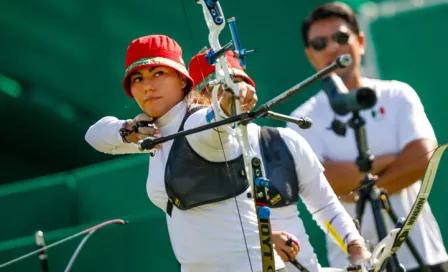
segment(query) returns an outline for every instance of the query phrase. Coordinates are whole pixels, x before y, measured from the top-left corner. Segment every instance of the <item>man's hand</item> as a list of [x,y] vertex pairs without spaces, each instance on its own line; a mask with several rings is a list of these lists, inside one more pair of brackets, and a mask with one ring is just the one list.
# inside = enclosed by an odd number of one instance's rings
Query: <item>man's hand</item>
[[[300,250],[300,246],[297,240],[293,236],[286,232],[282,231],[274,231],[272,232],[273,242],[277,253],[281,258],[284,262],[288,262],[295,259],[295,258]],[[292,238],[294,242],[293,242],[289,246],[288,240]]]
[[[244,82],[240,82],[240,97],[239,97],[243,112],[244,111],[250,111],[256,104],[258,100],[258,98],[256,94],[256,91],[254,87]],[[221,108],[225,111],[226,115],[230,116],[230,105],[232,98],[233,100],[233,95],[232,93],[228,91],[224,91],[221,95],[220,104],[221,104]]]
[[[159,129],[152,124],[154,119],[146,114],[144,113],[138,115],[132,120],[127,122],[126,126],[125,128],[130,131],[134,131],[130,134],[126,138],[129,142],[136,143],[140,140],[144,139],[148,137],[160,137],[160,133]],[[140,126],[144,124],[147,122],[148,126]],[[134,130],[136,126],[137,126],[137,130],[136,131]],[[138,127],[137,125],[138,123],[139,125]]]

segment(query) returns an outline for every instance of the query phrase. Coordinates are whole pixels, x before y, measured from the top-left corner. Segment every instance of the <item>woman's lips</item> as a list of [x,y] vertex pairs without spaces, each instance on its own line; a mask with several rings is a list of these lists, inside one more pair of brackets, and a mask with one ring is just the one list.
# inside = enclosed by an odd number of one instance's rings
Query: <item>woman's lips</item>
[[146,99],[145,98],[145,103],[148,102],[153,102],[160,99],[162,97],[151,97]]

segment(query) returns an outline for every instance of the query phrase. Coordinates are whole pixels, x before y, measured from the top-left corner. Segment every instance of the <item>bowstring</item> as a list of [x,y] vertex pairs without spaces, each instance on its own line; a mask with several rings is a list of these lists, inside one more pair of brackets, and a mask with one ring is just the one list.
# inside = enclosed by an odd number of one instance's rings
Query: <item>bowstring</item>
[[[242,232],[247,254],[249,260],[249,264],[252,272],[254,271],[253,268],[248,245],[243,224],[240,210],[238,202],[236,197],[237,196],[233,197],[237,210],[237,212]],[[232,178],[235,172],[228,163],[228,162],[220,132],[218,127],[216,130],[218,136],[222,150],[223,156],[225,163],[229,180],[236,183],[236,179]],[[187,29],[191,39],[193,42],[193,33],[184,2],[183,0],[180,0],[185,19],[187,25]],[[195,58],[197,62],[200,69],[201,77],[205,79],[203,71],[198,58]],[[205,83],[205,88],[208,95],[210,98],[212,93],[207,83]],[[215,122],[217,121],[214,113],[213,118]],[[223,88],[222,92],[226,91]],[[195,89],[190,91],[196,91]],[[231,103],[234,105],[236,103]],[[236,195],[235,191],[234,195]]]
[[[378,181],[374,180],[362,185],[361,185],[352,190],[345,194],[337,197],[337,199],[320,208],[319,208],[311,213],[309,214],[313,215],[321,211],[343,199],[344,199],[358,192],[363,189],[376,183]],[[409,161],[402,165],[397,168],[399,170],[403,169],[413,163],[414,163],[422,158],[428,154],[436,151],[442,145],[438,145],[437,147],[431,150],[419,155],[416,157],[409,160]]]

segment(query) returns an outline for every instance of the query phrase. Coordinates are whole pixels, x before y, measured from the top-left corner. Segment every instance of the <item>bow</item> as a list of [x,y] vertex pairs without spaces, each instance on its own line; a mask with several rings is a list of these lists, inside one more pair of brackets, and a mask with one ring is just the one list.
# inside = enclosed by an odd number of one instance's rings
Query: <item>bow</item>
[[[231,69],[227,64],[224,55],[226,51],[234,47],[236,55],[239,59],[242,67],[245,68],[245,57],[247,52],[241,48],[239,37],[234,18],[228,20],[233,40],[223,47],[220,45],[219,36],[225,25],[224,15],[218,0],[200,0],[196,2],[202,6],[205,20],[209,30],[209,34],[208,38],[211,50],[206,55],[209,64],[215,65],[216,75],[216,79],[209,84],[213,86],[212,95],[212,102],[215,115],[216,121],[223,120],[223,111],[219,105],[218,94],[221,84],[226,91],[231,91],[234,96],[234,110],[236,114],[242,114],[241,104],[239,99],[240,95],[240,83],[235,83],[231,77]],[[259,240],[261,248],[262,264],[262,272],[275,271],[275,265],[270,218],[269,199],[267,195],[268,180],[264,178],[264,170],[263,163],[252,148],[249,142],[247,127],[247,123],[239,123],[233,131],[228,125],[224,127],[231,135],[236,136],[242,151],[245,173],[251,187],[252,191],[251,195],[254,199],[259,231]],[[248,254],[251,268],[252,268],[252,263]],[[246,250],[249,251],[247,246],[246,242]]]

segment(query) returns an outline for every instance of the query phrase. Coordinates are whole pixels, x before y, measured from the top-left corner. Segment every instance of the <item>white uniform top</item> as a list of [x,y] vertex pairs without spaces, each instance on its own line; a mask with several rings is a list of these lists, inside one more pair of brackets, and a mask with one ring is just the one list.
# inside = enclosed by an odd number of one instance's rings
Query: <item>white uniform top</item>
[[[366,122],[367,143],[372,154],[376,156],[387,154],[398,154],[410,142],[419,139],[436,139],[433,129],[427,118],[420,100],[414,89],[407,84],[397,81],[386,81],[374,79],[363,78],[363,85],[374,89],[377,96],[377,103],[372,109],[359,112]],[[351,118],[351,113],[344,116],[336,116],[331,108],[326,94],[321,91],[290,114],[295,117],[310,117],[313,121],[313,127],[303,131],[293,124],[288,124],[288,126],[298,131],[308,142],[321,161],[324,156],[334,161],[355,161],[358,155],[353,129],[347,126],[347,132],[345,137],[336,135],[331,129],[330,123],[336,118],[341,121],[346,122]],[[447,261],[448,257],[442,239],[440,230],[428,204],[425,204],[424,209],[410,233],[410,238],[427,264],[432,265]],[[389,196],[392,208],[399,217],[406,217],[415,201],[421,182],[418,181],[399,192]],[[370,240],[374,245],[378,243],[377,235],[370,203],[366,203],[361,232],[365,240]],[[333,243],[327,241],[328,257],[332,267],[343,267],[347,261],[345,254]],[[398,252],[398,259],[408,270],[415,269],[418,265],[407,246],[404,244]],[[341,202],[352,217],[356,217],[355,209],[356,205],[353,203]],[[388,229],[394,226],[389,216],[386,216]]]
[[[246,197],[250,189],[234,198],[182,211],[174,207],[171,217],[167,216],[168,230],[175,255],[182,265],[182,271],[208,272],[233,271],[238,272],[261,271],[261,258],[257,222],[253,200]],[[362,239],[337,199],[322,173],[322,166],[305,140],[291,129],[280,128],[280,134],[284,139],[294,158],[300,186],[300,195],[310,211],[315,211],[331,202],[335,203],[313,215],[322,227],[325,220],[329,221],[335,217],[332,224],[338,233],[343,237],[347,235],[348,242],[354,239]],[[123,122],[113,117],[104,117],[88,129],[86,141],[99,151],[111,154],[138,153],[137,145],[123,143],[118,133]],[[315,257],[298,214],[296,204],[288,207],[272,209],[271,222],[273,230],[285,230],[297,237],[301,244],[300,261],[312,271],[317,271],[311,258]],[[150,160],[147,188],[148,196],[153,203],[165,212],[168,199],[165,189],[164,176],[166,162],[173,141],[167,141]],[[224,161],[222,146],[217,134],[212,129],[186,137],[193,149],[201,156],[210,161]],[[158,120],[156,124],[163,136],[176,133],[186,112],[186,104],[182,101]],[[238,157],[242,152],[236,140],[225,133],[221,133],[221,139],[224,146],[226,159],[230,160]],[[207,109],[202,109],[190,116],[184,125],[185,129],[199,126],[207,123],[206,119]],[[259,155],[259,126],[250,123],[249,128],[250,143]],[[284,264],[276,254],[276,269],[284,268]],[[245,239],[248,245],[252,266],[251,270],[246,248]],[[240,225],[244,225],[244,237]]]

